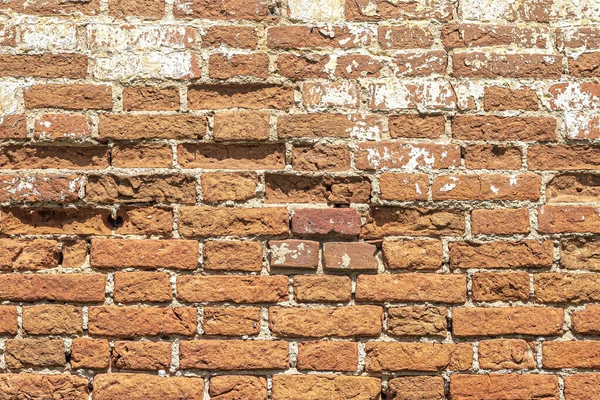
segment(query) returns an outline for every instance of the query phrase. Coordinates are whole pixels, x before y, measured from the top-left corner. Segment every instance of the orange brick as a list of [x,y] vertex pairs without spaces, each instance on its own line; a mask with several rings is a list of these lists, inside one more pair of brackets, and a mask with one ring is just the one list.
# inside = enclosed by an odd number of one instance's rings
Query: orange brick
[[299,370],[345,371],[350,372],[356,371],[358,364],[358,348],[356,343],[350,342],[312,341],[314,342],[301,342],[298,346],[298,354],[297,365]]
[[259,370],[284,369],[288,368],[288,342],[278,341],[250,340],[199,340],[197,341],[181,341],[180,346],[180,368],[185,369],[224,370]]
[[526,234],[530,232],[529,215],[529,210],[526,208],[518,209],[473,210],[471,216],[472,232],[476,235],[499,235]]
[[[561,335],[564,316],[563,309],[519,306],[508,308],[453,308],[453,334],[458,337],[477,336],[524,335]],[[477,325],[472,323],[478,321]]]
[[223,302],[246,303],[263,303],[285,301],[288,297],[288,280],[286,276],[180,276],[177,280],[177,297],[180,301],[189,302]]

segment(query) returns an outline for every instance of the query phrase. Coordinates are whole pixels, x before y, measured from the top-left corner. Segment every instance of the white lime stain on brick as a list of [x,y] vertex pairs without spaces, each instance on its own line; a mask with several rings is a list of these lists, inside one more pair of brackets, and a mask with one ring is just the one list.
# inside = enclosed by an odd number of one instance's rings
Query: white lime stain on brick
[[40,23],[35,24],[24,24],[19,27],[21,35],[21,45],[25,50],[40,51],[65,51],[77,49],[77,29],[74,24]]
[[467,20],[487,21],[491,21],[507,19],[511,19],[515,12],[518,4],[516,0],[463,0],[459,2],[459,12],[462,17]]
[[349,121],[354,122],[354,125],[345,131],[349,132],[351,137],[361,140],[377,140],[381,138],[381,127],[378,123],[372,124],[366,123],[364,115],[354,114],[349,114],[347,117]]
[[567,83],[565,88],[555,92],[550,101],[550,105],[553,109],[566,111],[598,109],[600,108],[600,96],[595,95],[589,88],[582,87],[587,83],[573,82]]
[[475,109],[480,110],[482,107],[482,101],[485,89],[485,84],[473,81],[460,81],[452,84],[453,89],[456,96],[457,106],[460,110],[466,110]]
[[22,88],[19,84],[12,82],[0,82],[0,117],[5,115],[16,114],[18,111],[21,104],[22,92]]
[[449,176],[448,179],[449,179],[454,183],[447,183],[443,186],[440,188],[440,192],[447,192],[453,190],[455,187],[456,189],[456,182],[460,181],[458,180],[460,179],[454,176]]
[[446,81],[436,80],[432,81],[417,81],[409,82],[377,83],[369,86],[370,98],[372,107],[378,109],[407,109],[414,108],[425,111],[433,109],[452,110],[456,108],[456,97],[453,89],[450,83]]
[[136,54],[117,54],[111,57],[101,58],[97,58],[94,71],[94,75],[97,79],[104,80],[126,80],[136,78],[158,78],[185,79],[199,76],[200,72],[197,67],[197,60],[195,56],[188,52],[168,53],[150,52],[138,55]]
[[323,110],[329,107],[352,107],[357,104],[359,97],[359,91],[357,86],[353,83],[348,81],[342,82],[308,83],[304,85],[304,92],[306,97],[305,102],[307,108],[311,110]]
[[99,25],[88,25],[87,32],[90,47],[93,51],[103,53],[107,52],[138,51],[146,51],[161,50],[169,52],[176,50],[181,50],[189,47],[194,43],[193,30],[182,26],[157,26],[141,25],[137,26],[123,25]]
[[[305,251],[305,247],[304,243],[299,243],[295,249],[290,248],[288,243],[283,243],[280,245],[272,245],[271,249],[272,259],[274,265],[280,265],[285,263],[288,258],[297,259],[301,253]],[[306,249],[306,254],[309,255],[312,253],[310,249]]]
[[341,256],[341,260],[342,262],[340,266],[342,268],[349,268],[351,264],[351,257],[346,253],[345,253]]
[[335,22],[344,20],[345,0],[288,0],[288,6],[289,18],[294,21],[311,22]]
[[590,114],[582,112],[565,112],[563,118],[565,136],[570,139],[596,139],[600,138],[600,116],[596,114]]

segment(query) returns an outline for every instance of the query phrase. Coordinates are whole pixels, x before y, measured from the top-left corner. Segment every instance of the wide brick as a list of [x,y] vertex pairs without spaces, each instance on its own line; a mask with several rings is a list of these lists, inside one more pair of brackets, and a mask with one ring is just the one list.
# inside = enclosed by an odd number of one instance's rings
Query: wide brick
[[563,202],[578,202],[582,203],[589,202],[595,202],[600,200],[600,176],[593,174],[584,174],[571,173],[569,174],[563,174],[555,176],[548,184],[546,188],[546,195],[548,203]]
[[214,172],[202,174],[201,178],[202,190],[202,197],[205,202],[214,203],[228,201],[245,201],[251,199],[256,196],[258,182],[257,175],[253,173],[241,172]]
[[479,342],[478,351],[478,357],[480,368],[491,370],[516,369],[535,369],[536,365],[536,349],[534,343],[519,339],[500,339],[496,340],[487,340]]
[[392,83],[373,83],[368,85],[368,105],[370,109],[379,110],[414,109],[423,110],[454,110],[457,106],[456,102],[457,100],[455,91],[448,81],[429,80],[419,81],[413,82],[400,80]]
[[269,113],[260,111],[242,111],[238,112],[219,112],[215,114],[214,121],[214,126],[213,137],[215,141],[253,140],[267,140],[269,137]]
[[224,376],[211,376],[209,392],[211,399],[218,400],[235,400],[241,398],[248,400],[264,400],[267,396],[267,382],[265,378],[259,376],[228,375]]
[[382,62],[366,55],[350,55],[348,56],[340,56],[337,60],[337,64],[335,72],[335,76],[351,79],[351,78],[374,77],[380,77],[380,70],[385,66]]
[[116,221],[116,232],[120,234],[138,235],[153,236],[151,235],[171,237],[173,224],[173,214],[172,209],[168,208],[150,207],[122,207],[118,209]]
[[255,335],[260,332],[261,318],[261,310],[258,308],[228,308],[204,307],[202,327],[205,335],[217,335],[234,336]]
[[78,307],[66,305],[38,305],[22,307],[22,326],[25,333],[32,335],[45,335],[78,334],[83,332],[82,321],[82,309]]
[[597,110],[599,107],[598,101],[600,98],[600,84],[593,82],[566,82],[552,85],[547,90],[550,97],[548,101],[548,105],[551,110],[573,111],[576,110]]
[[382,330],[383,310],[376,306],[348,306],[350,307],[327,308],[316,308],[270,307],[269,312],[269,327],[272,333],[279,337],[341,337],[352,337],[379,336]]
[[303,209],[296,209],[292,217],[291,224],[293,233],[299,235],[328,235],[357,236],[360,232],[361,221],[359,213],[355,209],[349,208],[329,208],[325,209],[305,208]]
[[114,291],[113,295],[115,302],[120,303],[155,302],[169,302],[172,298],[172,292],[168,274],[163,272],[116,272],[114,276]]
[[0,335],[6,335],[15,336],[18,331],[18,320],[17,308],[14,306],[0,306]]
[[405,307],[392,307],[388,309],[387,332],[389,335],[400,336],[411,336],[415,337],[428,336],[435,336],[446,337],[448,326],[448,309],[444,307],[424,306],[407,306]]
[[437,116],[414,114],[402,114],[400,115],[394,115],[389,117],[389,124],[390,136],[393,138],[427,138],[431,139],[438,138],[444,135],[445,131],[445,120],[443,116]]
[[167,342],[135,341],[116,341],[112,351],[112,363],[114,368],[124,370],[169,370],[171,363],[171,343]]
[[371,189],[371,185],[368,179],[360,177],[314,177],[293,175],[267,174],[265,178],[266,196],[265,201],[268,203],[325,203],[340,204],[367,203],[370,201]]
[[133,140],[153,138],[178,139],[195,139],[202,138],[206,133],[206,118],[202,116],[196,116],[185,114],[162,115],[152,114],[148,115],[138,114],[104,114],[100,116],[99,131],[99,135],[100,139],[124,140]]
[[293,148],[292,153],[292,166],[294,170],[307,171],[345,171],[349,169],[351,165],[349,148],[345,145],[336,145],[316,144],[311,146],[298,146]]
[[330,61],[330,55],[313,54],[303,55],[287,54],[284,53],[278,56],[276,63],[277,67],[277,73],[291,79],[327,78],[328,74],[327,68]]
[[273,303],[284,301],[288,298],[288,276],[207,276],[195,275],[197,276],[180,276],[177,280],[177,297],[180,301],[187,302],[222,302],[245,303]]
[[600,217],[596,207],[584,206],[579,207],[575,206],[549,206],[545,205],[538,209],[538,231],[542,233],[600,233]]
[[180,104],[180,97],[178,87],[135,86],[123,87],[123,109],[126,111],[175,111],[179,110]]
[[450,256],[450,268],[456,268],[466,269],[475,268],[547,268],[551,267],[553,258],[553,243],[548,241],[524,240],[515,242],[503,241],[498,241],[482,243],[464,242],[453,242],[449,244]]
[[407,273],[403,274],[359,275],[356,284],[356,300],[362,302],[386,302],[390,301],[409,302],[428,302],[461,303],[466,300],[466,277],[461,274],[440,274]]
[[171,168],[173,161],[173,151],[171,146],[162,144],[127,144],[121,143],[112,147],[111,162],[113,167],[122,168]]
[[420,0],[409,6],[399,3],[391,3],[385,0],[376,0],[374,1],[346,1],[346,19],[354,21],[376,21],[388,19],[414,19],[418,20],[425,19],[432,19],[440,21],[446,21],[452,19],[452,5],[450,1],[444,0]]
[[91,302],[104,302],[105,294],[106,277],[101,274],[4,274],[0,276],[0,299],[9,301],[32,302],[47,301],[70,302],[86,303]]
[[211,26],[207,28],[203,37],[202,38],[202,47],[218,47],[223,45],[235,48],[254,49],[258,44],[257,29],[251,26],[221,25]]
[[324,268],[337,271],[354,270],[366,270],[377,271],[379,264],[376,257],[377,247],[371,244],[362,242],[329,242],[323,244],[323,258]]
[[264,144],[258,145],[242,144],[230,145],[206,143],[199,143],[197,144],[185,144],[179,145],[177,149],[178,161],[182,168],[225,169],[240,169],[252,170],[273,169],[277,170],[285,168],[285,146],[278,144]]
[[530,278],[528,273],[524,272],[510,272],[506,273],[477,273],[473,275],[472,282],[472,297],[474,301],[486,301],[490,302],[497,301],[528,301],[530,294]]
[[445,385],[443,377],[439,376],[404,376],[391,379],[388,383],[387,395],[389,400],[420,400],[424,399],[433,400],[445,400]]
[[582,145],[567,146],[567,145],[548,146],[544,145],[536,145],[528,149],[528,160],[529,168],[533,170],[598,170],[600,167],[600,156],[599,147]]
[[537,111],[539,105],[539,100],[535,91],[529,88],[517,89],[504,88],[504,87],[489,86],[485,88],[484,97],[484,109],[487,111],[525,110]]
[[36,118],[34,127],[36,138],[45,139],[79,139],[89,137],[92,133],[92,121],[88,116],[67,114],[46,114]]
[[369,29],[351,29],[350,27],[335,25],[324,28],[315,28],[308,26],[290,25],[292,26],[280,26],[267,28],[267,45],[272,48],[300,49],[301,48],[341,48],[346,49],[366,46],[371,43],[372,33]]
[[473,210],[471,215],[472,233],[476,235],[499,235],[526,234],[530,232],[529,211],[527,208],[521,208],[517,209],[503,209],[489,210],[485,209],[477,210]]
[[442,40],[445,47],[450,48],[475,47],[502,46],[514,46],[524,48],[545,48],[549,40],[550,31],[545,27],[505,25],[487,24],[459,23],[461,24],[449,24],[444,26],[442,30]]
[[596,301],[600,298],[600,294],[598,290],[600,287],[600,278],[594,274],[571,274],[551,273],[535,274],[534,276],[535,300],[542,303],[562,303],[566,302],[573,303],[578,303]]
[[517,399],[534,399],[538,398],[548,400],[559,400],[558,378],[556,376],[539,374],[494,374],[466,375],[456,374],[451,376],[450,385],[451,400],[468,400],[472,399],[487,400],[499,400],[504,398]]
[[455,145],[423,144],[411,144],[392,142],[380,142],[375,144],[367,143],[360,143],[358,149],[355,153],[355,157],[356,167],[363,170],[372,169],[376,170],[390,168],[406,169],[410,171],[417,169],[443,169],[459,166],[461,157],[459,146]]
[[[516,306],[508,308],[453,308],[453,334],[458,337],[483,336],[524,335],[540,336],[545,335],[561,335],[564,316],[564,311],[559,308],[545,308],[521,306]],[[479,321],[475,325],[473,321]]]
[[437,210],[418,208],[373,207],[367,219],[367,223],[362,227],[361,236],[365,238],[379,238],[385,236],[407,235],[414,236],[458,236],[463,234],[465,221],[464,216],[461,212],[453,210]]
[[383,120],[380,116],[372,114],[350,114],[328,113],[313,113],[309,114],[295,114],[282,116],[278,118],[277,130],[279,138],[294,138],[298,137],[307,138],[332,137],[338,137],[342,138],[353,137],[361,139],[379,138],[380,134],[383,129]]
[[382,246],[382,251],[384,263],[387,269],[395,270],[398,269],[424,270],[436,270],[442,267],[442,244],[440,241],[428,240],[408,240],[398,241],[384,240]]
[[300,268],[317,269],[319,262],[319,242],[306,240],[288,239],[290,240],[275,240],[269,241],[270,255],[270,263],[271,267],[292,268]]
[[416,173],[398,173],[384,172],[380,177],[380,196],[382,200],[401,201],[427,200],[429,189],[429,178],[426,174]]
[[102,209],[97,210],[91,209],[58,208],[46,209],[35,209],[31,210],[20,208],[3,209],[0,217],[2,221],[2,232],[9,234],[51,234],[106,235],[111,233],[111,227],[109,223],[110,211]]
[[542,346],[543,360],[543,367],[552,369],[565,368],[577,368],[592,369],[600,367],[600,342],[596,341],[545,341]]
[[535,78],[539,79],[556,78],[560,78],[562,71],[562,57],[558,56],[541,54],[512,54],[490,53],[475,52],[471,53],[457,53],[455,52],[453,56],[453,76],[457,77],[480,78],[507,77],[505,78]]
[[60,108],[72,110],[90,109],[111,110],[113,106],[111,86],[103,85],[73,84],[41,84],[34,85],[25,90],[24,95],[25,107],[29,109],[36,108]]
[[366,346],[366,371],[372,373],[399,371],[442,371],[446,370],[461,371],[471,369],[473,356],[472,344],[468,343],[447,344],[433,343],[404,343],[368,342]]
[[141,336],[160,336],[173,335],[192,336],[196,333],[197,321],[196,309],[183,307],[175,308],[124,307],[108,306],[89,307],[88,314],[88,331],[90,335],[125,338],[135,338]]
[[360,101],[360,89],[358,85],[349,81],[342,81],[338,82],[307,82],[302,85],[302,96],[305,107],[310,111],[314,111],[318,110],[323,111],[330,107],[334,107],[357,108]]
[[510,141],[516,140],[523,141],[551,141],[556,139],[556,119],[549,117],[510,117],[490,116],[456,115],[452,121],[452,127],[453,137],[457,139],[472,140],[487,140]]
[[196,200],[196,183],[194,178],[182,175],[158,175],[126,176],[102,175],[100,176],[88,176],[88,181],[86,187],[86,199],[91,202],[102,203],[173,203],[194,204]]
[[156,0],[109,0],[109,13],[112,17],[119,18],[125,18],[131,16],[138,16],[143,17],[146,19],[159,19],[164,16],[165,5],[162,1]]
[[[155,25],[118,25],[94,24],[87,27],[88,44],[91,50],[95,53],[114,53],[126,51],[151,51],[160,50],[164,48],[183,50],[194,46],[195,34],[194,29],[188,27],[168,25],[167,26]],[[140,1],[152,1],[150,0],[137,0]]]
[[58,245],[57,241],[42,239],[25,240],[19,239],[6,239],[0,239],[0,270],[36,270],[53,268],[58,266],[59,257],[58,250]]
[[68,78],[72,79],[85,78],[87,73],[88,61],[88,57],[76,54],[42,54],[38,55],[20,54],[15,55],[7,54],[2,54],[0,57],[0,76],[5,77],[28,77],[51,78]]
[[161,268],[184,269],[195,269],[198,264],[198,242],[191,240],[136,240],[114,239],[93,239],[91,247],[91,266],[97,268],[123,269],[128,268],[145,268],[152,269]]
[[188,91],[188,107],[191,109],[219,109],[236,108],[259,109],[287,109],[292,107],[294,102],[294,92],[292,87],[268,85],[254,85],[247,84],[243,85],[196,86],[190,87]]
[[17,399],[21,396],[26,393],[30,399],[45,399],[53,397],[68,400],[86,400],[89,398],[88,385],[88,379],[80,376],[63,374],[53,374],[53,375],[29,373],[24,373],[20,374],[0,374],[0,397],[7,399]]
[[288,357],[288,342],[278,341],[248,340],[199,340],[195,341],[181,341],[180,346],[180,369],[226,370],[258,370],[287,369],[289,364]]
[[561,247],[560,262],[561,266],[567,269],[580,269],[594,271],[600,270],[600,241],[582,239],[569,239],[561,241]]
[[216,79],[225,79],[241,77],[252,77],[266,79],[269,74],[269,59],[268,55],[263,53],[243,54],[220,54],[216,53],[209,56],[209,77]]
[[467,145],[464,154],[465,166],[469,169],[484,169],[513,170],[520,169],[522,165],[522,155],[521,150],[517,147],[493,145]]
[[168,400],[190,400],[202,397],[204,389],[204,382],[202,378],[182,377],[163,377],[146,374],[99,374],[94,377],[94,400],[112,400],[125,397],[131,400],[157,399]]
[[257,272],[262,269],[263,253],[262,246],[259,242],[251,241],[209,241],[204,244],[203,249],[203,265],[205,269],[210,270],[237,271],[253,271]]
[[48,146],[12,145],[2,146],[2,153],[0,156],[0,169],[57,169],[86,170],[103,169],[109,167],[109,157],[108,148],[104,146],[60,146],[56,145]]
[[182,236],[189,237],[269,235],[273,236],[284,235],[288,234],[288,213],[286,209],[281,207],[251,208],[211,207],[181,207],[179,213],[179,231]]
[[600,374],[594,373],[588,373],[584,374],[576,374],[565,377],[564,382],[564,388],[565,398],[569,400],[582,400],[596,397],[600,395],[599,387],[600,379]]
[[403,25],[399,26],[378,26],[378,36],[380,46],[385,49],[399,49],[422,48],[429,48],[433,43],[434,37],[430,31],[420,26],[412,25]]
[[187,51],[182,51],[166,53],[157,51],[149,51],[142,54],[122,52],[108,53],[111,55],[104,57],[97,57],[94,64],[93,75],[96,80],[103,81],[111,81],[115,80],[120,81],[127,82],[138,79],[162,79],[185,80],[199,78],[201,74],[200,60],[196,53]]
[[298,350],[297,369],[302,370],[331,371],[344,371],[351,372],[356,371],[358,364],[358,349],[357,344],[352,342],[330,341],[314,341],[312,342],[303,342],[299,343]]
[[442,50],[430,50],[428,51],[414,51],[397,53],[393,61],[397,69],[394,74],[399,77],[406,77],[429,76],[437,74],[444,75],[447,67],[447,53]]
[[334,375],[297,375],[283,374],[273,376],[272,398],[275,400],[314,400],[326,398],[330,400],[379,400],[381,392],[381,384],[379,378],[369,377],[348,376]]
[[196,18],[218,20],[233,20],[237,19],[244,20],[254,20],[256,21],[276,19],[278,14],[272,12],[267,1],[263,0],[227,0],[216,2],[208,0],[194,0],[190,2],[185,2],[182,0],[176,0],[174,4],[174,16],[177,18]]
[[70,360],[72,368],[101,369],[106,369],[109,367],[110,351],[109,342],[105,339],[75,338],[72,342],[70,350],[71,350],[71,358]]
[[5,344],[5,357],[7,367],[11,369],[20,369],[34,367],[56,367],[63,366],[66,362],[63,339],[57,339],[41,338],[39,339],[17,339],[7,340]]
[[323,275],[294,275],[294,293],[297,301],[302,302],[347,302],[351,300],[352,284],[350,277],[345,276]]

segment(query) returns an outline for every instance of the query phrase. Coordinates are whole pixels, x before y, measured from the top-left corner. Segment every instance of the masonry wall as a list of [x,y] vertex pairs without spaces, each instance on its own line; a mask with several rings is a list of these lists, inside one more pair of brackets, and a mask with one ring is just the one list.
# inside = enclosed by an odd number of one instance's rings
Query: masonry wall
[[60,400],[367,400],[579,400],[600,399],[600,203],[600,82],[600,6],[597,1],[535,0],[283,0],[5,0],[0,3],[0,400]]

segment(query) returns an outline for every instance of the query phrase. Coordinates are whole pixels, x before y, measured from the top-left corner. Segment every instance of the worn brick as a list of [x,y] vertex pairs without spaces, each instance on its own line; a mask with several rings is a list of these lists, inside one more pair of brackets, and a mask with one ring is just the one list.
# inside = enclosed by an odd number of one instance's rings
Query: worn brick
[[275,240],[269,241],[270,255],[270,263],[271,267],[291,268],[300,268],[317,269],[319,262],[319,242],[306,240],[288,239],[290,240]]
[[177,278],[178,299],[185,302],[222,302],[245,303],[275,303],[281,301],[285,301],[288,297],[288,280],[286,276],[205,276],[198,275],[196,276],[181,276]]
[[437,210],[417,208],[373,207],[367,219],[367,223],[362,227],[361,236],[365,238],[378,238],[384,236],[404,235],[419,236],[462,235],[464,228],[464,216],[460,212],[453,210]]
[[323,209],[306,208],[302,209],[296,209],[292,217],[291,224],[293,233],[301,235],[326,235],[357,236],[360,232],[360,228],[361,222],[359,213],[355,209],[349,208],[331,208]]
[[529,211],[527,208],[518,208],[520,209],[473,210],[471,214],[471,225],[473,234],[478,235],[499,235],[526,234],[530,232]]
[[452,127],[453,137],[457,139],[472,140],[487,140],[510,141],[516,140],[523,141],[551,141],[556,139],[556,119],[549,117],[511,117],[489,116],[457,115],[452,119]]
[[265,79],[269,76],[269,59],[267,54],[261,53],[255,53],[253,54],[212,54],[209,58],[209,77],[216,79],[226,79],[240,77],[253,77]]
[[518,339],[498,339],[496,340],[490,340],[480,341],[478,348],[478,356],[480,367],[491,370],[516,369],[534,369],[536,366],[536,349],[533,342],[528,343],[524,340]]
[[184,114],[164,115],[150,114],[152,115],[134,114],[104,114],[100,116],[99,131],[99,135],[101,139],[123,140],[132,140],[154,138],[177,139],[195,139],[203,137],[206,132],[206,118]]
[[163,377],[146,374],[123,374],[99,374],[94,377],[94,394],[95,400],[109,400],[121,397],[128,397],[132,400],[140,400],[153,398],[167,400],[192,399],[201,397],[204,390],[204,382],[202,378],[182,377]]
[[440,376],[404,376],[395,378],[388,381],[388,386],[387,395],[390,400],[419,400],[423,399],[436,400],[445,400],[444,379]]
[[393,270],[400,269],[423,270],[436,270],[442,267],[442,242],[431,240],[406,240],[400,241],[384,240],[382,246],[382,251],[384,263],[387,268]]
[[154,336],[173,335],[192,336],[196,333],[197,322],[196,309],[181,307],[173,308],[99,306],[88,308],[88,331],[90,335],[126,338],[135,338],[141,336]]
[[312,146],[294,147],[292,151],[292,166],[294,170],[307,171],[344,171],[350,169],[350,153],[347,145],[325,145],[317,144]]
[[278,341],[252,340],[198,340],[196,341],[181,341],[180,346],[180,368],[185,369],[224,370],[261,370],[286,369],[288,365],[288,342]]
[[33,335],[44,335],[79,334],[83,332],[82,321],[82,310],[78,307],[66,305],[38,305],[22,307],[22,326],[25,333]]
[[87,303],[104,301],[106,278],[103,274],[4,274],[0,276],[0,285],[3,289],[0,292],[0,299],[3,300],[29,302],[48,301],[71,302]]
[[53,268],[58,266],[59,257],[58,250],[58,243],[52,240],[38,239],[29,240],[15,239],[6,239],[0,239],[0,269],[5,270],[36,270]]
[[230,145],[203,143],[197,144],[183,144],[178,146],[177,151],[179,164],[184,168],[223,169],[221,168],[254,170],[271,169],[279,170],[285,168],[285,147],[279,144],[266,144],[256,145],[244,144]]
[[366,371],[373,373],[399,371],[442,371],[446,370],[463,371],[471,368],[473,355],[472,345],[468,343],[447,344],[433,343],[401,343],[369,342],[366,346]]
[[296,275],[294,278],[294,293],[298,302],[347,302],[351,299],[352,285],[351,278],[346,276],[324,275]]
[[180,103],[179,90],[175,87],[138,86],[128,86],[123,89],[123,109],[127,111],[175,111],[179,109]]
[[204,307],[202,327],[205,335],[211,335],[240,336],[247,335],[255,335],[259,333],[260,327],[261,316],[259,308],[228,308]]
[[530,294],[530,278],[528,273],[524,272],[495,273],[476,273],[472,279],[472,296],[474,301],[486,301],[490,302],[497,301],[528,301]]
[[217,376],[211,377],[209,392],[211,399],[218,400],[233,400],[241,398],[249,400],[264,400],[267,396],[267,382],[265,378],[259,376],[228,375],[224,376]]
[[220,109],[235,108],[258,109],[287,109],[292,107],[293,103],[293,89],[289,87],[268,85],[247,85],[192,86],[188,89],[188,107],[191,109]]
[[560,262],[563,267],[567,269],[580,269],[593,271],[597,271],[600,267],[599,257],[600,253],[600,241],[582,239],[569,239],[561,241],[560,256]]
[[296,375],[282,374],[273,376],[272,398],[279,400],[313,400],[325,398],[333,400],[376,400],[380,397],[381,391],[381,384],[379,378],[367,377],[332,375]]
[[392,307],[388,309],[387,333],[396,336],[412,336],[416,337],[427,336],[435,336],[446,337],[447,333],[448,325],[447,319],[448,315],[448,309],[444,307],[424,306],[407,306],[405,307]]
[[83,115],[61,114],[45,114],[36,119],[34,128],[36,137],[42,139],[70,139],[74,140],[87,138],[92,134],[92,122],[90,118]]
[[380,177],[379,185],[381,194],[381,200],[402,201],[427,200],[429,189],[429,178],[426,174],[416,173],[398,173],[384,172]]
[[379,265],[376,257],[377,247],[371,244],[362,242],[329,242],[323,244],[323,260],[324,268],[338,271],[351,270],[367,270],[376,271]]
[[109,342],[105,339],[76,338],[72,340],[71,349],[71,359],[70,359],[72,368],[99,369],[106,369],[109,367],[110,351]]
[[7,399],[16,399],[25,393],[32,399],[43,399],[52,396],[70,400],[85,400],[89,398],[88,385],[88,380],[83,377],[75,375],[59,374],[52,375],[29,373],[14,374],[0,374],[0,395]]
[[356,167],[365,170],[370,169],[399,168],[406,169],[410,171],[416,169],[443,169],[458,166],[460,163],[460,147],[455,145],[423,144],[408,144],[393,142],[380,142],[375,144],[367,143],[361,143],[355,154]]
[[171,287],[168,274],[163,272],[116,272],[114,276],[114,291],[113,296],[115,301],[119,303],[158,302],[169,302],[172,298]]
[[167,342],[135,341],[116,341],[112,351],[112,363],[113,367],[122,370],[168,370],[171,364],[171,344]]
[[[564,317],[562,308],[548,308],[520,306],[515,306],[510,308],[453,308],[453,334],[458,337],[481,336],[522,335],[544,335],[548,336],[561,334]],[[478,324],[472,324],[476,320]]]
[[66,362],[63,339],[57,339],[41,338],[39,339],[15,339],[7,340],[5,344],[5,357],[7,367],[11,369],[20,369],[34,367],[54,367],[63,366]]
[[464,154],[465,166],[469,169],[485,169],[508,170],[516,170],[521,168],[522,164],[522,154],[520,149],[516,147],[496,145],[466,145]]
[[262,112],[242,111],[240,112],[219,112],[215,114],[214,121],[214,129],[213,134],[214,140],[219,141],[250,140],[265,140],[269,138],[269,112]]
[[125,144],[121,143],[114,146],[112,149],[111,159],[113,167],[122,168],[171,168],[173,161],[173,151],[169,145],[157,144]]
[[595,207],[585,206],[550,206],[546,205],[538,208],[538,231],[544,233],[574,233],[581,232],[598,233],[600,230],[599,222],[600,218]]
[[294,175],[266,174],[265,178],[266,200],[267,203],[327,203],[338,204],[369,203],[371,195],[371,185],[368,179],[360,177],[314,177]]
[[198,242],[191,240],[137,240],[115,239],[93,239],[91,247],[91,266],[97,268],[109,268],[113,269],[138,268],[156,269],[160,268],[183,269],[195,269],[198,264]]
[[193,204],[196,200],[196,191],[195,180],[191,177],[181,175],[127,176],[102,175],[100,176],[89,176],[86,188],[86,199],[91,202],[104,203],[174,203]]
[[40,84],[29,87],[24,93],[24,99],[26,108],[60,108],[72,110],[92,109],[111,110],[113,106],[112,95],[112,87],[104,85],[70,84]]
[[225,25],[217,25],[209,27],[203,37],[202,45],[205,47],[218,47],[223,45],[235,48],[254,49],[258,43],[257,31],[255,27],[249,26],[237,26],[233,25],[229,26]]
[[299,370],[332,371],[343,371],[352,372],[357,369],[358,361],[358,348],[356,343],[350,342],[345,342],[314,341],[310,342],[303,342],[299,343],[297,364]]
[[450,392],[453,400],[465,400],[475,398],[482,400],[498,400],[505,396],[514,399],[523,399],[542,398],[550,400],[555,400],[559,399],[558,379],[557,376],[537,374],[495,374],[473,375],[456,374],[451,377],[450,384]]
[[359,275],[356,284],[356,300],[362,302],[385,302],[389,301],[412,302],[430,302],[461,303],[466,300],[466,276],[459,274],[438,274],[407,273],[401,274]]
[[453,268],[460,268],[464,269],[475,268],[540,268],[544,267],[548,268],[552,265],[553,255],[553,247],[552,242],[548,241],[524,240],[515,242],[509,241],[497,241],[484,243],[464,242],[454,242],[449,244],[450,256],[450,266]]
[[15,55],[7,54],[2,54],[0,57],[0,76],[5,77],[28,77],[51,78],[67,78],[71,79],[86,78],[88,63],[88,59],[85,55],[69,54],[42,54],[38,55],[28,54],[19,54]]
[[590,369],[597,368],[600,364],[600,342],[594,341],[545,341],[542,346],[543,359],[542,363],[544,368],[556,369],[559,368],[581,368]]

